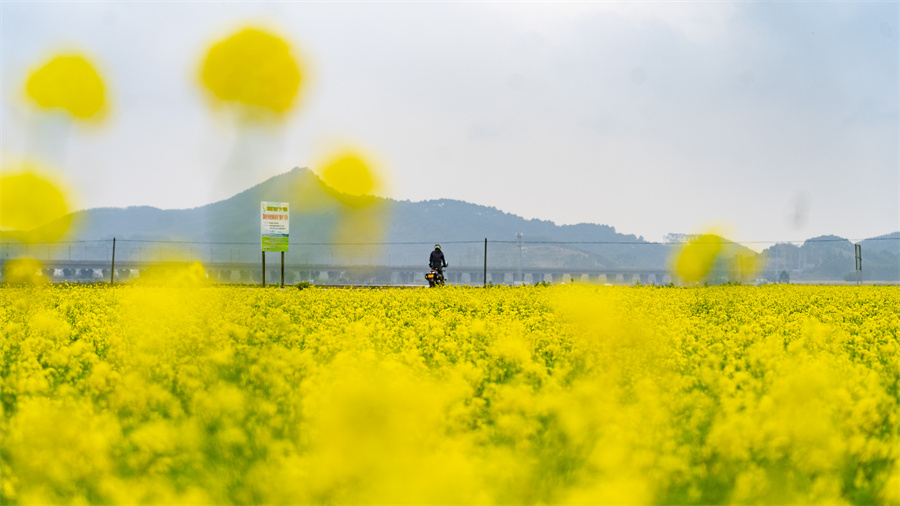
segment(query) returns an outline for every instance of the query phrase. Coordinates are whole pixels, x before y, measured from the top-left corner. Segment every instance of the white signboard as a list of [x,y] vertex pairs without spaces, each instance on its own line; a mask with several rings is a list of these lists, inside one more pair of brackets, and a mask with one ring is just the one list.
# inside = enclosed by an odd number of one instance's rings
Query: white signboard
[[288,251],[289,239],[289,203],[285,202],[261,202],[261,239],[262,251]]

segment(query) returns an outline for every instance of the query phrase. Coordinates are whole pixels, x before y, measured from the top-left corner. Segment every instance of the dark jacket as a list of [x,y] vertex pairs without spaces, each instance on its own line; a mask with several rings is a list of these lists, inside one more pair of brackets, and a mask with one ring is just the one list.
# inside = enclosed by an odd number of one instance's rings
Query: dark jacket
[[446,267],[447,265],[445,258],[441,250],[436,248],[436,249],[432,251],[430,255],[429,266],[435,269]]

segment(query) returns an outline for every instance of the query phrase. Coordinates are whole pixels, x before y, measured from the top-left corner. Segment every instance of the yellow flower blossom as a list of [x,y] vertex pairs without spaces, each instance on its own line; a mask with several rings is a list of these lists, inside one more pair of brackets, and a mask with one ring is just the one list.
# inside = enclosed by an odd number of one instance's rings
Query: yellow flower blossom
[[209,50],[202,64],[201,77],[203,84],[216,100],[244,108],[244,119],[265,117],[261,113],[278,116],[286,113],[295,105],[298,93],[303,81],[303,75],[292,49],[286,41],[278,36],[257,28],[245,28],[215,44]]
[[0,228],[12,238],[28,243],[43,243],[59,241],[69,230],[72,224],[71,206],[69,193],[64,186],[49,176],[47,170],[30,163],[20,167],[16,167],[3,171],[4,175],[0,179]]
[[96,119],[101,117],[106,103],[106,94],[104,82],[93,65],[83,55],[67,54],[54,57],[29,75],[25,87],[26,93],[36,104],[45,109],[62,109],[78,120]]
[[738,286],[683,288],[570,285],[406,290],[282,290],[195,284],[136,283],[114,286],[5,286],[0,292],[0,503],[258,504],[381,503],[402,504],[719,504],[723,503],[896,504],[900,464],[900,400],[897,395],[900,287]]

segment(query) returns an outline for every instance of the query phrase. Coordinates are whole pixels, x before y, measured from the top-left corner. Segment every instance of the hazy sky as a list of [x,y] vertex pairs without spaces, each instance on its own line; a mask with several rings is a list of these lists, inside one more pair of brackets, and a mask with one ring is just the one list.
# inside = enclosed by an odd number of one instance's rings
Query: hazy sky
[[[186,209],[219,200],[296,166],[309,166],[344,144],[358,148],[379,162],[389,182],[385,195],[399,200],[459,199],[561,224],[589,222],[612,225],[619,231],[661,241],[666,233],[698,233],[710,225],[724,225],[732,238],[745,241],[796,240],[832,233],[855,240],[900,230],[900,82],[898,78],[900,9],[897,2],[636,2],[632,3],[188,2],[4,2],[0,3],[2,166],[8,169],[27,156],[59,168],[77,191],[78,208],[138,205]],[[300,105],[278,128],[239,128],[211,110],[196,76],[209,45],[247,26],[261,27],[280,35],[293,46],[307,76]],[[57,52],[79,51],[95,62],[109,90],[110,113],[102,127],[84,127],[36,113],[23,98],[26,75]]]

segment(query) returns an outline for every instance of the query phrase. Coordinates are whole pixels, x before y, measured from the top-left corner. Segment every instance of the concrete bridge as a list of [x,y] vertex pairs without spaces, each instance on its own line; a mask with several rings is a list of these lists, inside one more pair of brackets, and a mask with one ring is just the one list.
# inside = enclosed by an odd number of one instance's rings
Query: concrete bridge
[[[618,268],[528,267],[487,267],[486,280],[484,266],[453,266],[445,270],[448,284],[480,286],[484,283],[501,284],[581,282],[620,284],[633,284],[639,281],[644,284],[666,284],[672,281],[670,273],[663,269]],[[427,267],[416,265],[381,265],[301,264],[285,264],[285,285],[305,281],[321,285],[342,284],[424,285]],[[50,281],[110,281],[110,261],[64,260],[44,260],[42,264],[42,272]],[[262,283],[262,264],[230,262],[207,262],[203,266],[210,280],[223,283]],[[156,262],[127,260],[115,263],[115,282],[123,282],[135,279],[150,269],[164,270],[186,265],[185,262]],[[265,276],[266,284],[279,284],[281,280],[280,262],[267,262]]]

